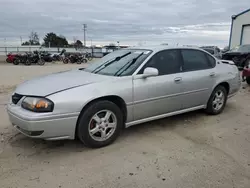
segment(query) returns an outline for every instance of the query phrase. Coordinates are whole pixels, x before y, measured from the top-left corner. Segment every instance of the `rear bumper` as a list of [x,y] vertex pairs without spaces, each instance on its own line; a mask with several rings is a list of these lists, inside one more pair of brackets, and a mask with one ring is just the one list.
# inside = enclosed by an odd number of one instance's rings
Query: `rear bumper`
[[48,140],[72,139],[76,138],[75,137],[75,129],[78,116],[76,114],[74,115],[66,116],[65,114],[60,116],[49,116],[41,118],[42,117],[28,117],[19,112],[23,111],[27,111],[21,108],[21,107],[9,104],[7,107],[7,111],[9,116],[10,121],[15,128],[20,132],[25,135],[32,138],[40,138]]

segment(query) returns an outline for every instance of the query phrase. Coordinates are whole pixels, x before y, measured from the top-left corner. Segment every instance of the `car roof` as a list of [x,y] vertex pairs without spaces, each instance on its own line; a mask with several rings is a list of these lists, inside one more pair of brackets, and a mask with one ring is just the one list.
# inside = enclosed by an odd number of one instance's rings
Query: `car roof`
[[131,49],[146,50],[159,51],[169,49],[195,49],[202,50],[198,47],[182,46],[177,46],[161,45],[157,45],[153,46],[135,46],[127,48],[127,49]]

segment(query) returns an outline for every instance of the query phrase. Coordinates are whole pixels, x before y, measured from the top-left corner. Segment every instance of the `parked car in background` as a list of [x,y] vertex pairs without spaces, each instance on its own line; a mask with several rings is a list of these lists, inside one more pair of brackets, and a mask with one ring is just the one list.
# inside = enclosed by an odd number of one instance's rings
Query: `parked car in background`
[[162,45],[155,47],[135,47],[115,51],[96,61],[88,67],[47,75],[24,82],[17,87],[12,96],[11,103],[7,105],[7,109],[11,123],[24,135],[34,138],[42,138],[48,140],[73,139],[78,138],[88,147],[102,147],[112,143],[119,135],[123,127],[127,127],[138,124],[170,116],[204,108],[207,113],[214,115],[219,114],[223,111],[228,98],[236,94],[240,87],[241,81],[240,73],[234,63],[219,60],[207,52],[199,48],[171,47]]
[[206,51],[208,52],[217,58],[220,59],[222,58],[222,53],[220,49],[216,46],[202,46],[201,48]]
[[223,54],[222,59],[227,60],[232,60],[239,68],[241,70],[248,64],[250,63],[250,44],[245,45],[237,46],[236,47]]
[[226,46],[221,50],[222,54],[227,52],[228,50],[229,52],[229,46]]

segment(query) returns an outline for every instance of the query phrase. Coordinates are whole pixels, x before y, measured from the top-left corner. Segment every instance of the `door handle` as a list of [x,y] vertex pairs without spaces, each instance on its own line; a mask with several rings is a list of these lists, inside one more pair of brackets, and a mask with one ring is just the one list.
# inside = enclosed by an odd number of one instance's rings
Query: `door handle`
[[210,77],[214,77],[215,75],[215,73],[213,72],[209,74]]
[[178,77],[174,79],[175,82],[179,82],[183,80],[182,79],[181,77]]

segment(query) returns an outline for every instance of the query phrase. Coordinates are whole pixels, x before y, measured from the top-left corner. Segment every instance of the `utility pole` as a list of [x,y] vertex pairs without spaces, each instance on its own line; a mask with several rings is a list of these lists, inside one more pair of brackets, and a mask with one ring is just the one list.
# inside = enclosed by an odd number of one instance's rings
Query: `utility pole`
[[83,24],[84,38],[84,47],[86,47],[86,34],[87,24]]
[[22,36],[20,36],[21,45],[22,47]]

